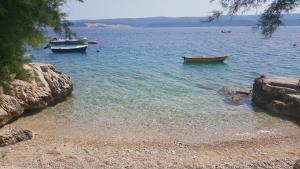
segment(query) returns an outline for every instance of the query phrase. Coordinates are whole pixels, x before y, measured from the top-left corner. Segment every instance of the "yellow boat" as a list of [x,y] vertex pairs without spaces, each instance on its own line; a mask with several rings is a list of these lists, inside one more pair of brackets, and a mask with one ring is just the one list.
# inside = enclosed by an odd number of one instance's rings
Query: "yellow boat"
[[226,58],[227,60],[228,56],[185,56],[183,57],[185,62],[194,63],[202,63],[217,62],[223,62]]

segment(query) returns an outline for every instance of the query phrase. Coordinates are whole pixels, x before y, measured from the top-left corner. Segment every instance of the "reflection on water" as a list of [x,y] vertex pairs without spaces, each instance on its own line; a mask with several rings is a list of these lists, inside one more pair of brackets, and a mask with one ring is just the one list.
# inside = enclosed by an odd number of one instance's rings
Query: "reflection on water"
[[[292,26],[280,31],[270,40],[262,39],[260,34],[245,27],[233,28],[234,32],[229,36],[218,33],[220,28],[183,28],[110,30],[112,29],[75,29],[78,35],[97,40],[101,44],[89,47],[86,54],[53,54],[48,51],[37,51],[35,61],[54,64],[58,69],[70,75],[74,83],[74,94],[67,101],[48,108],[33,116],[29,116],[17,121],[21,124],[27,125],[41,131],[46,130],[50,133],[60,133],[64,135],[71,135],[80,133],[84,136],[121,139],[125,140],[136,139],[155,139],[159,140],[170,139],[189,142],[201,142],[236,139],[252,136],[254,137],[272,134],[288,134],[299,128],[292,123],[260,112],[255,112],[249,104],[233,105],[227,104],[224,100],[224,96],[219,94],[219,90],[224,86],[251,87],[254,79],[261,74],[296,76],[300,70],[298,53],[298,49],[290,47],[289,43],[300,38],[300,29]],[[230,53],[230,57],[223,63],[201,64],[184,64],[181,55],[217,55]],[[96,52],[100,45],[102,52]]]

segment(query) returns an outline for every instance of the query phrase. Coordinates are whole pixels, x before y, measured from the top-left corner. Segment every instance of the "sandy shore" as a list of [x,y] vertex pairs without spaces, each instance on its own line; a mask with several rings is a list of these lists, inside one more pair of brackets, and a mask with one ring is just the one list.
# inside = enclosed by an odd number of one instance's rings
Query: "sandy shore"
[[139,142],[111,141],[105,141],[97,139],[56,136],[50,136],[45,133],[34,133],[34,139],[11,146],[0,148],[0,168],[82,168],[134,168],[138,169],[143,168],[200,168],[217,168],[221,169],[226,168],[230,169],[237,168],[258,168],[291,169],[296,159],[300,158],[300,133],[295,133],[295,135],[285,136],[272,136],[265,138],[260,138],[236,141],[218,142],[207,144],[187,144],[169,141],[167,142],[149,142],[145,141]]

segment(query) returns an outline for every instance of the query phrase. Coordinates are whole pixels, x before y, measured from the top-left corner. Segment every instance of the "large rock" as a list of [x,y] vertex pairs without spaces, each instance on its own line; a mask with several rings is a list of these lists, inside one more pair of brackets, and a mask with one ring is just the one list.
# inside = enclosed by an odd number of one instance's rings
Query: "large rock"
[[4,95],[0,95],[0,126],[1,126],[5,124],[11,120],[12,118],[20,116],[24,111],[24,108],[20,105],[18,100],[12,96],[6,95],[2,94]]
[[295,118],[300,121],[300,93],[299,78],[276,77],[261,77],[256,79],[253,88],[253,95],[252,99],[254,104],[269,111],[269,112],[287,115]]
[[57,71],[52,65],[46,64],[28,64],[23,66],[31,73],[32,78],[28,81],[15,80],[11,82],[8,90],[3,91],[1,86],[0,101],[0,126],[5,124],[12,119],[17,117],[21,115],[24,111],[32,109],[40,109],[52,104],[56,103],[62,100],[66,97],[71,93],[73,89],[73,85],[69,77],[62,73]]

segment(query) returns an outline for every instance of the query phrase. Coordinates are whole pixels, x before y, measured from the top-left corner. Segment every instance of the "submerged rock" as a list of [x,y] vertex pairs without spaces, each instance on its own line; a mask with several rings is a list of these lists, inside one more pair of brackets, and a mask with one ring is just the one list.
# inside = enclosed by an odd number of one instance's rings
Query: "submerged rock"
[[244,102],[244,98],[245,96],[240,94],[236,94],[238,95],[235,95],[231,97],[232,101],[237,103]]
[[210,90],[215,90],[215,88],[209,85],[198,84],[195,86],[201,89]]
[[32,139],[33,136],[31,131],[22,129],[11,129],[13,130],[9,130],[1,131],[0,134],[0,147],[11,145],[15,144],[19,142],[28,140]]
[[32,78],[28,81],[16,80],[12,81],[9,87],[9,90],[2,91],[0,94],[0,126],[2,126],[8,122],[12,119],[17,117],[21,115],[24,111],[32,109],[40,109],[52,104],[56,103],[62,100],[69,95],[70,95],[73,89],[73,85],[69,77],[62,73],[57,71],[52,65],[46,64],[28,64],[23,67],[30,72]]
[[300,87],[299,78],[276,77],[261,77],[256,79],[253,88],[253,95],[252,99],[254,104],[271,112],[272,113],[276,113],[281,114],[288,115],[297,119],[300,120]]
[[250,99],[248,99],[248,96],[251,94],[252,90],[251,88],[246,88],[228,87],[223,87],[221,91],[221,93],[225,93],[225,98],[226,96],[225,102],[229,104],[235,105],[239,105],[243,104]]
[[252,91],[252,88],[245,88],[229,87],[223,87],[223,91],[226,93],[233,94],[250,95]]

